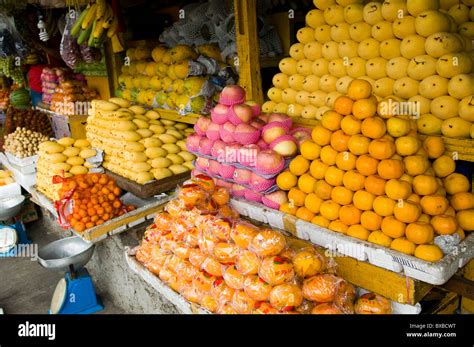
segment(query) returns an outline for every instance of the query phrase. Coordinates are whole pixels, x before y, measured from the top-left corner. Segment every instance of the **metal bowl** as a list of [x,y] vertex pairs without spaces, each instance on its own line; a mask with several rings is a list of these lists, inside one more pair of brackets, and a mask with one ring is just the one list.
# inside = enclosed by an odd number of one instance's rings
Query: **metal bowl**
[[23,195],[19,195],[14,197],[0,200],[0,221],[5,221],[9,219],[18,215],[19,214],[25,198]]
[[89,261],[93,254],[95,246],[94,244],[83,240],[80,236],[71,237],[52,242],[39,250],[38,255],[38,261],[43,267],[60,272],[66,272],[70,271],[70,265],[72,265],[74,270],[78,270],[84,267]]

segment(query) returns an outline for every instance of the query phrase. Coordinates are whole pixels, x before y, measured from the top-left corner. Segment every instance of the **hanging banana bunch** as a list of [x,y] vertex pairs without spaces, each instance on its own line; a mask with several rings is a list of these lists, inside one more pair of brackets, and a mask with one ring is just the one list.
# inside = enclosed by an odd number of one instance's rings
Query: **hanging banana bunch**
[[118,21],[110,4],[108,4],[106,0],[97,0],[93,3],[89,3],[85,9],[81,13],[78,17],[71,30],[71,34],[75,37],[77,37],[77,43],[80,45],[86,44],[91,47],[100,47],[106,39],[112,39],[116,34],[118,27]]

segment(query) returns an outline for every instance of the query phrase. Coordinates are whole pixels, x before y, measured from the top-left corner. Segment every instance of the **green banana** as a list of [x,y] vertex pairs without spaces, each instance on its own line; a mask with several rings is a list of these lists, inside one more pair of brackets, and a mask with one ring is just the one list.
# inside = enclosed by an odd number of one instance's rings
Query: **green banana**
[[91,34],[93,33],[95,29],[97,24],[97,20],[94,20],[92,27],[91,25],[92,30],[90,35],[89,38],[88,42],[88,46],[91,47],[93,46],[94,38],[95,37]]
[[81,28],[83,29],[87,29],[92,23],[95,19],[96,12],[98,7],[96,3],[94,3],[88,11],[87,14],[81,24]]
[[83,21],[86,16],[89,9],[90,9],[90,5],[88,5],[82,12],[78,19],[76,21],[71,29],[71,34],[74,38],[75,37],[80,33],[81,25]]
[[80,34],[77,41],[78,44],[81,45],[85,42],[86,42],[91,35],[92,30],[92,26],[90,26],[85,30],[81,29],[81,33]]

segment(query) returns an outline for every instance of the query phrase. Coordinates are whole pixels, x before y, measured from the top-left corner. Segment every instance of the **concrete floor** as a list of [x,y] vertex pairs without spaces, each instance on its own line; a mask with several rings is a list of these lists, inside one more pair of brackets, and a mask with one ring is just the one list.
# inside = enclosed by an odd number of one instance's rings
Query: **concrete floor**
[[[28,258],[0,258],[0,308],[3,308],[5,314],[47,314],[53,293],[57,283],[62,276],[62,274],[45,269],[36,262]],[[45,215],[40,220],[26,225],[28,236],[39,248],[48,243],[58,239],[63,231]],[[105,314],[122,314],[127,312],[113,304],[107,294],[98,292],[104,304],[105,309],[98,313]]]

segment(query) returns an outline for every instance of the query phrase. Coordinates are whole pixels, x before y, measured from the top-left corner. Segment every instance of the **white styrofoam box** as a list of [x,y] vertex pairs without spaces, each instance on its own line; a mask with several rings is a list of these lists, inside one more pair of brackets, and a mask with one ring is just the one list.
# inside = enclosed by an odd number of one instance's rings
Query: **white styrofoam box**
[[0,197],[4,198],[8,198],[16,196],[21,195],[21,186],[16,182],[1,186],[0,187]]
[[[395,314],[420,314],[422,309],[420,304],[418,303],[414,305],[402,304],[395,301],[391,301],[392,307],[392,313]],[[357,289],[357,296],[359,297],[362,295],[371,292],[367,290],[359,287]]]
[[5,152],[5,153],[7,157],[10,162],[11,163],[17,166],[22,167],[35,166],[38,160],[39,155],[29,156],[31,157],[20,158],[8,152]]

